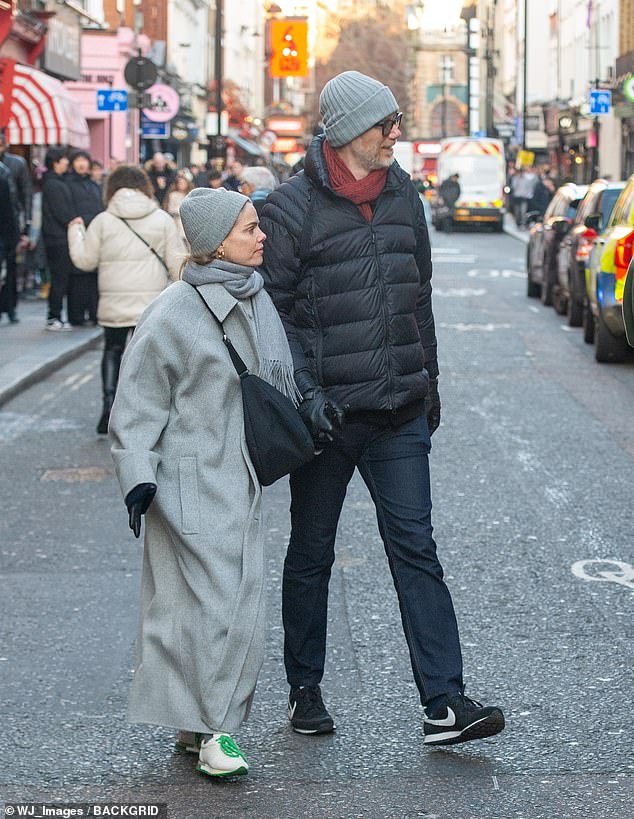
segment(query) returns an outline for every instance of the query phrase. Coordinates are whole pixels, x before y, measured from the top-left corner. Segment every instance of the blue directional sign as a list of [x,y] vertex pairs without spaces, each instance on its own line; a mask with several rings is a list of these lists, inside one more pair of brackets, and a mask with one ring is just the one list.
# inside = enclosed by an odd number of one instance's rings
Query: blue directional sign
[[128,108],[128,94],[127,90],[119,89],[113,89],[109,90],[97,90],[97,110],[102,111],[126,111]]
[[155,122],[147,118],[142,112],[141,117],[141,126],[142,138],[168,139],[169,133],[170,122]]
[[600,89],[595,89],[590,91],[589,97],[590,111],[591,115],[609,114],[612,106],[612,95],[610,90]]

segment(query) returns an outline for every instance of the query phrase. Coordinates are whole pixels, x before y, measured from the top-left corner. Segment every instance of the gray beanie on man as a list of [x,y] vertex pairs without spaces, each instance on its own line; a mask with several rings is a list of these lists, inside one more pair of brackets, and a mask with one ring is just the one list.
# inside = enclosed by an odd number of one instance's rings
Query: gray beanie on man
[[320,96],[320,112],[323,122],[327,141],[333,147],[340,147],[347,144],[390,115],[398,112],[398,104],[391,90],[380,82],[357,71],[346,71],[331,79],[324,87]]
[[223,188],[214,189],[202,187],[191,190],[181,203],[179,211],[183,228],[193,256],[203,256],[214,253],[232,229],[249,198],[235,191],[229,191]]

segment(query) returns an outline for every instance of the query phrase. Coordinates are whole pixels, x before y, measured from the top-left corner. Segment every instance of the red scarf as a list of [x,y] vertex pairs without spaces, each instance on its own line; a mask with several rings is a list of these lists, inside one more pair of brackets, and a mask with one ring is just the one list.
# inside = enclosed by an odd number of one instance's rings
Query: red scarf
[[364,179],[357,180],[337,152],[325,140],[323,150],[332,189],[337,193],[345,197],[357,205],[363,217],[370,223],[372,216],[371,203],[377,200],[385,187],[388,169],[384,168],[371,171]]

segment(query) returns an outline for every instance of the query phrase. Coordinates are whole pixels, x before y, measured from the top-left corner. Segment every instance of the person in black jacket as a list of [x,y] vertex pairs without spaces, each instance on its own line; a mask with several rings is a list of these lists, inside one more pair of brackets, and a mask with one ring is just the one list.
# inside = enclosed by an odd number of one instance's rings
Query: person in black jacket
[[13,201],[12,187],[9,173],[4,167],[0,165],[0,280],[6,281],[7,273],[11,258],[15,256],[15,250],[19,235],[19,231]]
[[461,190],[459,182],[459,175],[455,172],[442,182],[439,188],[438,192],[446,211],[442,219],[443,225],[443,229],[447,232],[451,232],[453,228],[453,215],[456,203],[460,196]]
[[[4,131],[0,128],[0,164],[9,174],[10,195],[14,211],[14,220],[24,243],[29,244],[28,239],[31,224],[32,212],[32,182],[29,167],[25,159],[17,154],[12,153]],[[17,312],[17,278],[16,246],[14,245],[5,262],[6,269],[4,281],[0,293],[0,318],[2,313],[6,313],[10,322],[14,323],[18,321]]]
[[501,709],[483,706],[464,696],[461,651],[455,614],[432,536],[429,467],[430,436],[440,424],[436,340],[431,298],[431,249],[422,203],[408,175],[393,160],[401,116],[390,88],[353,70],[329,80],[321,93],[320,108],[326,135],[313,138],[302,170],[271,193],[264,207],[261,226],[266,235],[263,266],[264,281],[285,326],[293,357],[296,383],[303,397],[299,409],[313,436],[318,456],[291,475],[291,535],[283,575],[284,658],[290,691],[289,716],[293,729],[306,735],[331,732],[335,725],[323,702],[320,687],[325,659],[328,590],[338,521],[349,481],[358,467],[375,503],[380,530],[396,588],[415,679],[423,706],[425,744],[448,744],[493,735],[505,726]]
[[57,331],[71,330],[71,326],[62,319],[63,302],[68,293],[69,283],[73,268],[69,253],[67,234],[68,223],[79,214],[75,213],[69,186],[66,177],[68,159],[64,148],[50,148],[47,152],[45,159],[46,172],[43,178],[42,191],[42,232],[51,279],[48,301],[48,316],[46,330]]
[[[86,227],[104,209],[100,186],[92,179],[90,154],[80,150],[70,154],[70,171],[66,177],[70,189],[75,215],[82,218]],[[95,325],[97,321],[97,304],[98,300],[97,271],[84,272],[73,266],[73,272],[69,279],[68,296],[68,321],[73,326],[83,326],[86,322]]]

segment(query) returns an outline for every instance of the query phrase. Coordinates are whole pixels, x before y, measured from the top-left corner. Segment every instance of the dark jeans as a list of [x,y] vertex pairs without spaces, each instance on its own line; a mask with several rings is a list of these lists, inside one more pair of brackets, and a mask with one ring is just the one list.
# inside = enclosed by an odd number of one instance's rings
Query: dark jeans
[[379,528],[399,602],[401,617],[415,679],[423,704],[438,695],[462,690],[462,661],[456,617],[432,536],[431,501],[428,455],[431,446],[426,420],[423,415],[396,428],[351,422],[322,453],[291,476],[291,537],[284,567],[283,588],[283,618],[285,633],[285,661],[288,683],[293,686],[319,684],[323,675],[326,645],[328,584],[335,557],[334,548],[336,530],[348,484],[357,465],[375,504]]
[[15,247],[15,242],[8,243],[0,239],[0,264],[6,260],[6,278],[0,291],[0,317],[4,312],[8,315],[14,315],[17,307],[17,282],[16,271],[17,267]]
[[67,244],[46,245],[46,254],[51,280],[48,303],[48,318],[62,320],[63,298],[68,295],[69,283],[73,268]]
[[71,324],[81,326],[86,320],[94,323],[97,319],[97,307],[98,299],[97,272],[79,273],[75,270],[69,278],[68,293],[68,319]]

